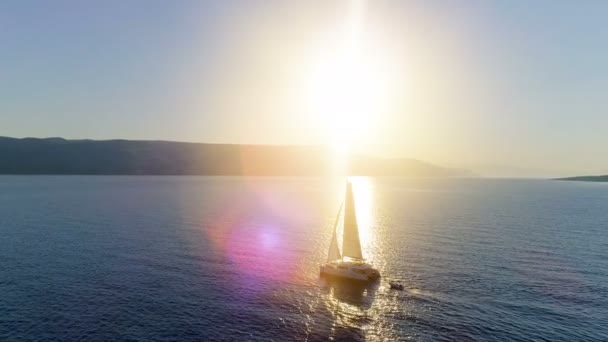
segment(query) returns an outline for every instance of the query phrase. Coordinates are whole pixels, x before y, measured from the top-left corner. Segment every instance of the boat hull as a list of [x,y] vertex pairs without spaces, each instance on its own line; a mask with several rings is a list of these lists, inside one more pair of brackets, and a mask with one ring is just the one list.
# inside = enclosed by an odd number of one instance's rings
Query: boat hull
[[339,278],[357,281],[366,282],[374,281],[380,278],[380,273],[369,264],[362,262],[338,261],[333,261],[320,266],[320,273],[322,276],[337,277]]

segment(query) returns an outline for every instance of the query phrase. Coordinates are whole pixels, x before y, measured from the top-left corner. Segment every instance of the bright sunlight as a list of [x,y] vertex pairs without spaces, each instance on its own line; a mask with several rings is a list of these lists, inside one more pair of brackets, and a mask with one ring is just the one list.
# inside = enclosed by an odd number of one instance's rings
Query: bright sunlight
[[311,73],[309,86],[310,96],[309,101],[311,112],[318,118],[319,126],[324,129],[328,143],[340,154],[346,153],[354,147],[363,144],[371,143],[371,133],[381,110],[386,104],[387,79],[383,70],[381,60],[369,52],[372,49],[364,44],[363,16],[364,8],[364,1],[353,1],[348,23],[345,30],[341,32],[337,45],[324,49],[318,54],[316,62]]

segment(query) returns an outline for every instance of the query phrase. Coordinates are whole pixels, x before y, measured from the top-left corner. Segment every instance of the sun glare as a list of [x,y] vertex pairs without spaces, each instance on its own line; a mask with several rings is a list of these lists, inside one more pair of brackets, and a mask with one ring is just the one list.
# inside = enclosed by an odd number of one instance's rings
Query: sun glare
[[373,86],[375,83],[368,67],[358,56],[348,55],[339,55],[337,56],[329,56],[313,76],[314,82],[314,88],[312,102],[313,110],[324,120],[329,132],[331,144],[338,149],[343,149],[349,146],[358,138],[362,138],[365,134],[366,127],[370,125],[371,116],[373,112],[377,97],[376,90]]
[[354,1],[347,31],[343,33],[336,46],[321,49],[310,75],[310,95],[309,102],[311,111],[318,119],[319,127],[325,131],[327,141],[333,148],[335,152],[344,153],[361,144],[369,143],[371,130],[378,119],[377,115],[384,105],[383,96],[386,92],[386,84],[379,60],[375,59],[369,48],[364,46],[362,37],[363,25],[362,17],[363,7],[363,1]]
[[372,227],[374,218],[374,211],[373,204],[374,202],[372,185],[368,177],[349,177],[349,181],[353,184],[353,189],[360,239],[364,254],[368,258],[373,259],[374,255],[373,253],[374,235],[372,231]]

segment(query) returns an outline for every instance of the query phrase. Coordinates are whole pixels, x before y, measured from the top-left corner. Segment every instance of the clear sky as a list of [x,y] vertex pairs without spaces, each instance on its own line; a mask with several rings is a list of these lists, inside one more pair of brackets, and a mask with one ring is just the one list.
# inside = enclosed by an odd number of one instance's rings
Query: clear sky
[[55,1],[8,0],[0,2],[0,135],[105,139],[114,138],[265,144],[333,144],[337,138],[351,140],[351,148],[387,157],[411,157],[446,165],[474,168],[515,167],[539,174],[608,173],[608,1],[600,1],[326,1],[157,1],[153,0]]

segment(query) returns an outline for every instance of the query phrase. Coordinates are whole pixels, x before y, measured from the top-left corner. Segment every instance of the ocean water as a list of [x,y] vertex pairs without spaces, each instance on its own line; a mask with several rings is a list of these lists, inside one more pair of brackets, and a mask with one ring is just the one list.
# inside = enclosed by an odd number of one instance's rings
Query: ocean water
[[[326,257],[332,224],[344,192],[344,180],[293,178],[67,176],[0,176],[0,341],[361,341],[608,341],[608,184],[540,180],[355,178],[353,182],[364,254],[384,274],[380,282],[366,287],[320,280],[317,269]],[[387,280],[396,278],[406,286],[405,292],[387,289]]]

